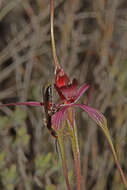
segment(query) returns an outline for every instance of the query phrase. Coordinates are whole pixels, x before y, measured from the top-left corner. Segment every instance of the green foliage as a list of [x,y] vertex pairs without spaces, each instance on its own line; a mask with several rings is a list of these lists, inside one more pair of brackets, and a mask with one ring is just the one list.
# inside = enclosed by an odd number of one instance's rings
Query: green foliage
[[0,169],[2,169],[5,165],[5,161],[6,153],[4,151],[0,153]]
[[19,178],[18,177],[18,172],[15,164],[12,164],[9,169],[7,168],[4,169],[1,174],[2,181],[3,185],[6,189],[7,190],[14,190],[15,187],[18,182]]
[[15,125],[21,124],[20,125],[24,124],[24,122],[26,118],[27,115],[25,111],[17,106],[16,106],[13,116],[11,117],[12,121],[16,124]]
[[33,87],[32,85],[31,91],[29,95],[29,99],[33,100],[37,100],[35,99],[40,96],[41,89],[40,91],[41,88],[40,85],[36,85],[36,83]]
[[35,160],[35,166],[37,175],[42,176],[44,176],[46,172],[47,172],[50,167],[54,170],[55,169],[52,158],[53,158],[53,154],[51,153],[46,154],[48,155],[38,155]]
[[46,190],[56,190],[56,186],[51,184],[50,185],[46,185]]
[[6,126],[7,126],[9,122],[9,118],[5,116],[1,117],[0,118],[0,130],[4,129],[5,127]]
[[27,127],[22,126],[18,129],[17,134],[17,136],[15,144],[16,143],[20,143],[24,145],[25,146],[29,143],[30,137],[27,133],[26,128]]

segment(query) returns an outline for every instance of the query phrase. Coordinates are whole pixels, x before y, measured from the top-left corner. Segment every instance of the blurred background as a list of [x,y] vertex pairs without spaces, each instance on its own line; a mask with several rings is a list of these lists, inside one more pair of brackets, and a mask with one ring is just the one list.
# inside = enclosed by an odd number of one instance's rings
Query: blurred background
[[[55,34],[57,53],[60,63],[71,78],[77,78],[79,86],[85,82],[91,85],[93,89],[89,105],[101,111],[106,117],[108,121],[108,126],[122,167],[127,177],[127,0],[122,0],[55,0]],[[51,50],[50,33],[49,0],[0,0],[0,102],[3,103],[32,100],[37,101],[42,101],[42,86],[46,83],[53,81],[53,74],[54,70]],[[64,181],[60,159],[56,151],[54,141],[47,130],[44,125],[44,113],[42,108],[20,106],[14,107],[0,107],[0,190],[63,190],[67,189]],[[112,156],[111,152],[104,136],[100,130],[88,117],[86,113],[77,108],[76,114],[81,155],[81,162],[83,185],[87,187],[87,190],[125,190],[123,185]],[[74,163],[69,161],[69,175],[73,190],[76,190],[74,167]],[[68,160],[72,159],[71,147],[68,142],[67,149]],[[87,100],[87,92],[80,101],[84,104]]]

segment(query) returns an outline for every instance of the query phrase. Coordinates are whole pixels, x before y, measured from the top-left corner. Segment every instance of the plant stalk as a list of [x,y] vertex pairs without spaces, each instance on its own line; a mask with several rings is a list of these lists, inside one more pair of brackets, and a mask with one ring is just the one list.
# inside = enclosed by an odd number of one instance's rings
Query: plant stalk
[[115,149],[111,139],[109,131],[107,127],[107,122],[105,119],[103,126],[100,126],[106,137],[109,145],[111,149],[115,162],[120,174],[122,180],[127,190],[127,180],[121,167],[119,163]]
[[[127,188],[127,180],[121,167],[117,157],[116,152],[112,143],[113,142],[109,142],[111,141],[108,137],[107,139],[112,152],[116,165],[118,169],[123,182],[126,188]],[[107,137],[107,136],[106,135],[106,137]]]
[[56,49],[54,35],[54,0],[50,0],[50,23],[51,37],[52,52],[55,68],[55,73],[56,71],[56,70],[60,68],[60,66],[56,53]]
[[[68,127],[71,139],[73,152],[74,156],[75,165],[76,171],[76,176],[77,186],[77,190],[81,190],[81,175],[80,160],[80,154],[78,140],[77,134],[77,130],[74,117],[74,111],[72,110],[69,111],[69,116],[67,121],[68,125]],[[72,118],[70,117],[71,115],[72,117]]]
[[71,190],[71,188],[68,177],[68,172],[66,160],[67,160],[65,156],[64,143],[63,134],[61,132],[61,131],[57,133],[58,135],[58,139],[60,150],[62,161],[64,175],[66,183],[68,190]]

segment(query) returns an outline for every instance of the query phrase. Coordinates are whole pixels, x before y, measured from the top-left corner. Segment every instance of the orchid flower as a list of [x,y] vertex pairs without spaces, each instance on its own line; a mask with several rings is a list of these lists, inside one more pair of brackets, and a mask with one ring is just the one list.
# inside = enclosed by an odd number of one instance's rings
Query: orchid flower
[[[62,103],[58,105],[53,104],[56,108],[57,106],[58,111],[56,111],[56,113],[52,115],[52,124],[55,130],[61,129],[63,117],[65,120],[65,115],[67,115],[67,112],[68,108],[73,107],[78,107],[82,108],[85,112],[87,112],[90,117],[98,124],[100,125],[101,124],[104,122],[104,116],[97,110],[84,104],[77,104],[77,102],[83,94],[87,91],[90,86],[91,85],[86,84],[86,83],[82,85],[78,90],[77,87],[77,83],[76,79],[73,79],[73,82],[70,84],[69,85],[70,81],[68,77],[64,72],[63,69],[60,69],[58,73],[56,75],[56,81],[54,85],[62,101]],[[28,106],[39,106],[39,107],[44,105],[43,102],[33,101],[30,101],[26,102],[17,102],[13,103],[1,104],[0,107],[7,106],[23,106],[21,105]],[[49,109],[52,109],[52,106],[50,106]]]
[[[77,82],[74,78],[71,84],[70,81],[67,75],[65,74],[63,69],[62,68],[57,71],[56,76],[55,82],[54,86],[58,93],[62,102],[61,104],[57,105],[56,106],[54,102],[53,105],[55,107],[57,107],[58,111],[56,111],[56,113],[52,115],[52,124],[54,129],[56,130],[61,129],[63,117],[65,120],[65,114],[67,117],[67,112],[68,108],[73,107],[78,107],[82,108],[85,112],[87,112],[90,117],[98,124],[100,125],[101,124],[104,122],[104,116],[97,110],[84,104],[78,104],[77,102],[80,98],[90,87],[91,86],[85,83],[78,89],[77,88]],[[43,106],[43,102],[33,101],[30,101],[26,102],[17,102],[13,103],[1,104],[0,107],[7,106],[14,106],[18,105],[19,106],[23,105],[28,106]],[[52,109],[52,105],[51,107],[50,105],[49,109]]]
[[52,117],[52,123],[53,127],[56,131],[60,129],[62,126],[62,122],[66,120],[64,119],[67,119],[67,115],[68,109],[74,107],[78,107],[82,108],[85,112],[87,112],[90,117],[91,118],[99,125],[103,125],[104,120],[105,122],[105,117],[97,110],[91,107],[84,104],[78,104],[77,102],[81,97],[90,87],[91,86],[85,83],[78,89],[77,88],[77,82],[74,78],[71,84],[70,81],[68,77],[64,72],[63,69],[59,69],[57,72],[56,78],[55,87],[59,95],[62,102],[59,106],[59,111],[56,112]]

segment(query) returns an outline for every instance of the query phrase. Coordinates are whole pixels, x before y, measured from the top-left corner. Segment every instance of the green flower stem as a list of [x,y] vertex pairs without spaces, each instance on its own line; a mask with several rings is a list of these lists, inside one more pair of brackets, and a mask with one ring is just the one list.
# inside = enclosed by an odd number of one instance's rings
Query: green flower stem
[[105,118],[103,124],[104,125],[99,125],[104,133],[107,139],[109,145],[111,149],[115,162],[121,176],[123,182],[126,188],[127,188],[127,180],[121,167],[118,160],[116,152],[111,139],[109,131],[107,127],[107,122]]
[[60,66],[56,53],[55,41],[54,36],[54,0],[50,0],[50,26],[51,34],[51,38],[52,52],[55,66],[55,70],[58,68],[60,68]]
[[68,173],[66,159],[64,147],[64,140],[63,131],[59,131],[57,132],[58,136],[58,139],[60,150],[62,162],[64,175],[66,183],[68,190],[71,190],[71,188],[68,177]]
[[[67,121],[69,133],[71,138],[72,146],[74,157],[75,164],[76,170],[76,174],[77,186],[77,190],[81,190],[81,175],[80,160],[80,154],[78,140],[77,134],[77,130],[74,118],[74,114],[73,110],[70,110],[69,113],[68,119]],[[72,118],[70,117],[71,115],[72,117]]]

